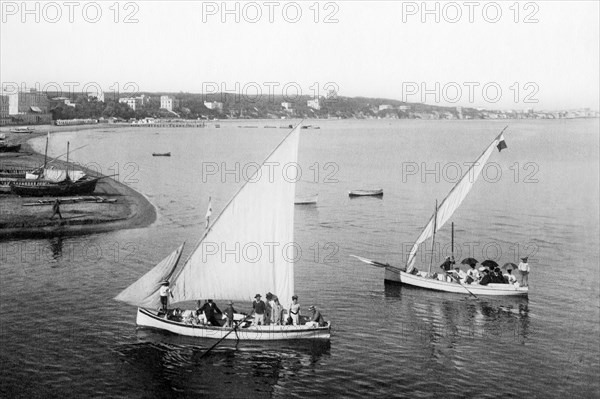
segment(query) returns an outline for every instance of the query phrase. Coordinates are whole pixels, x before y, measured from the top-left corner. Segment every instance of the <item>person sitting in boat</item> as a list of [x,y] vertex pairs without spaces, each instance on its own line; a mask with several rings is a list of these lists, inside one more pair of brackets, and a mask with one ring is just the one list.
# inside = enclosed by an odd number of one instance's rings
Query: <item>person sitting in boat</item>
[[300,311],[300,305],[298,302],[298,296],[293,294],[292,298],[292,302],[289,307],[289,312],[288,321],[289,321],[291,320],[292,321],[287,324],[299,325]]
[[203,311],[206,318],[207,324],[210,324],[214,326],[221,326],[219,322],[217,320],[215,316],[217,314],[222,314],[221,310],[218,307],[213,301],[212,299],[208,299],[201,309]]
[[470,268],[467,272],[467,276],[466,283],[470,284],[474,282],[478,282],[480,279],[480,274],[478,270],[476,268],[476,264],[470,264]]
[[504,278],[508,284],[514,285],[517,281],[516,276],[512,274],[512,269],[507,269],[507,273],[503,275]]
[[266,306],[265,302],[261,300],[261,295],[259,294],[255,294],[255,299],[253,303],[254,325],[256,326],[265,324],[265,318]]
[[159,287],[159,292],[160,300],[162,308],[162,312],[166,315],[167,314],[168,302],[168,298],[169,294],[172,298],[174,296],[169,288],[169,282],[167,281],[162,281],[160,289]]
[[492,283],[503,284],[505,284],[504,278],[499,268],[497,266],[491,273],[491,275]]
[[233,308],[233,302],[229,300],[228,305],[223,314],[226,318],[225,324],[222,326],[226,328],[231,328],[233,327],[234,319],[234,314],[238,312]]
[[327,324],[324,319],[320,312],[318,311],[314,305],[309,307],[309,311],[311,311],[312,315],[309,321],[306,322],[306,325],[312,327],[319,327],[324,326]]
[[182,321],[182,312],[180,308],[176,308],[169,313],[171,314],[168,314],[168,319],[173,321],[180,322]]
[[483,272],[483,276],[479,282],[480,285],[487,285],[492,282],[491,275],[490,277],[490,272],[488,269],[484,269]]
[[194,323],[195,317],[195,311],[191,310],[185,310],[181,313],[182,321],[183,322],[187,324],[196,324],[198,323]]
[[457,266],[455,266],[454,269],[453,275],[460,283],[465,284],[468,277],[468,275]]

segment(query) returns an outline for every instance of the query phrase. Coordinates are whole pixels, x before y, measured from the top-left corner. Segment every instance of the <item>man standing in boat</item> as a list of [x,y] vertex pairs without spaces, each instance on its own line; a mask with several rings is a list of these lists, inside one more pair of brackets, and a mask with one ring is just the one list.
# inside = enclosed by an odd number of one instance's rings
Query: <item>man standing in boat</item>
[[255,301],[253,303],[254,320],[254,324],[255,326],[260,325],[264,325],[265,323],[265,316],[266,306],[265,302],[261,300],[261,295],[256,293],[255,297]]
[[169,294],[172,298],[174,296],[169,288],[169,282],[167,281],[163,281],[159,290],[159,294],[161,303],[162,310],[165,314],[165,318],[166,317],[168,306],[168,298]]
[[521,281],[520,285],[523,287],[528,287],[528,276],[530,271],[530,267],[527,261],[528,261],[528,257],[524,257],[520,259],[522,260],[518,266],[518,269],[521,275]]

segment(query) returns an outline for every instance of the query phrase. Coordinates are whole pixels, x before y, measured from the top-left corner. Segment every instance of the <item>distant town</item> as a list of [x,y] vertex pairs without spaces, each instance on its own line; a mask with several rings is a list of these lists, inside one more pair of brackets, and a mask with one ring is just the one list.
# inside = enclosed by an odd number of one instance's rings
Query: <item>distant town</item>
[[447,119],[553,119],[598,118],[600,114],[597,110],[586,109],[547,111],[531,109],[521,110],[494,110],[477,108],[440,106],[386,99],[338,96],[334,91],[323,97],[297,96],[293,100],[279,96],[248,98],[232,93],[197,94],[187,93],[142,93],[124,96],[113,93],[83,93],[66,95],[62,93],[43,92],[33,89],[0,95],[0,126],[48,124],[65,125],[124,122],[131,123],[151,123],[155,120],[180,121],[184,123],[206,120],[241,119]]

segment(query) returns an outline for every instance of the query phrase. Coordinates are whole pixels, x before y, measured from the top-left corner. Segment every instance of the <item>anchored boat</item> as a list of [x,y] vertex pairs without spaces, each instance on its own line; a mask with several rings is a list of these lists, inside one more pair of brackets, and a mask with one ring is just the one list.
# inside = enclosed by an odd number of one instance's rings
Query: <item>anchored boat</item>
[[183,244],[142,277],[119,294],[115,299],[138,307],[136,321],[139,326],[149,327],[194,337],[225,339],[260,340],[330,339],[330,325],[315,327],[308,325],[253,325],[243,313],[235,314],[234,320],[238,322],[233,328],[220,327],[169,320],[156,310],[160,307],[159,290],[162,282],[168,281],[173,295],[171,302],[176,304],[205,299],[251,302],[256,293],[272,292],[280,298],[285,306],[294,293],[294,263],[283,251],[276,250],[256,259],[245,256],[238,257],[215,254],[215,243],[225,248],[263,243],[278,243],[280,248],[293,240],[295,183],[282,174],[275,172],[273,179],[260,178],[268,175],[270,165],[284,165],[297,162],[299,125],[292,130],[263,163],[252,178],[247,180],[226,206],[211,226],[207,226],[205,233],[185,263],[179,264]]
[[349,191],[349,196],[351,197],[372,196],[383,196],[383,189],[374,189],[370,190],[357,190]]
[[438,206],[437,201],[434,213],[411,248],[405,268],[396,267],[389,264],[357,256],[351,255],[365,263],[385,269],[385,281],[440,291],[464,294],[468,292],[475,295],[508,296],[528,296],[528,288],[510,284],[501,284],[491,283],[487,285],[471,284],[463,284],[458,281],[452,282],[438,280],[431,277],[431,272],[419,272],[415,267],[415,258],[420,244],[432,237],[435,239],[435,234],[451,217],[466,197],[484,168],[488,159],[495,148],[500,151],[506,147],[503,134],[505,127],[467,171]]

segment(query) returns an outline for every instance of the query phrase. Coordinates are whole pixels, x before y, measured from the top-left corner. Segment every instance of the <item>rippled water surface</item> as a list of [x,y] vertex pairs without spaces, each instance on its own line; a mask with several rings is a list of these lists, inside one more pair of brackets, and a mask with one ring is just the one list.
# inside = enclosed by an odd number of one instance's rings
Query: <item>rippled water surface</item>
[[[487,121],[319,121],[320,130],[302,130],[299,153],[302,179],[297,185],[297,195],[320,194],[317,206],[296,207],[295,238],[302,250],[295,269],[296,291],[304,308],[316,303],[333,325],[331,342],[243,343],[228,342],[204,357],[204,352],[212,343],[135,328],[135,309],[111,299],[184,241],[188,241],[184,259],[201,235],[209,195],[216,215],[240,186],[244,175],[252,172],[249,162],[261,162],[284,136],[286,129],[264,129],[274,121],[263,121],[227,123],[219,129],[106,129],[53,135],[49,153],[61,154],[70,140],[72,149],[89,144],[71,155],[76,161],[112,175],[146,195],[158,210],[158,221],[148,228],[76,237],[0,242],[0,397],[165,397],[190,396],[225,397],[395,396],[414,397],[598,397],[599,393],[599,178],[598,120],[565,120],[557,121],[508,121],[507,151],[492,154],[490,165],[454,217],[456,256],[517,263],[520,256],[529,255],[532,268],[529,299],[488,299],[384,285],[383,270],[360,264],[348,255],[356,254],[400,265],[410,245],[430,216],[437,200],[442,201],[459,171],[463,172],[506,123]],[[437,267],[450,248],[449,226],[437,234],[433,268]],[[384,198],[348,198],[348,189],[384,188]],[[422,269],[430,266],[430,242],[418,258]],[[150,153],[171,151],[171,158],[153,158]],[[45,140],[37,139],[36,148],[42,148]]]

